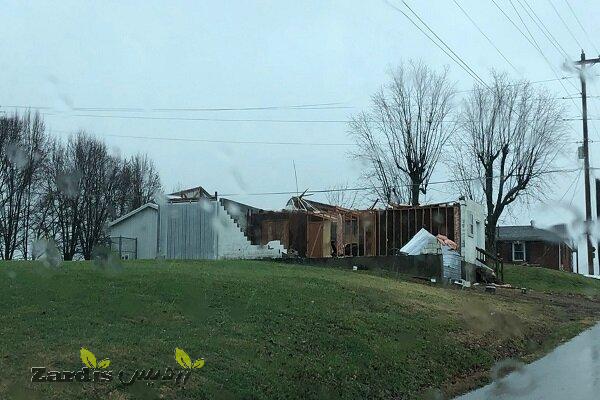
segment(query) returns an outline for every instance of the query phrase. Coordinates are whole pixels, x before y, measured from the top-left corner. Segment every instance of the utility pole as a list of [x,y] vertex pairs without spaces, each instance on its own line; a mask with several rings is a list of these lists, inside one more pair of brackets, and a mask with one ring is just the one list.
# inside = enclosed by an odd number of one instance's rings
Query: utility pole
[[590,231],[592,222],[590,178],[589,149],[587,111],[587,104],[586,81],[585,73],[586,65],[591,65],[600,62],[600,58],[590,59],[586,59],[584,51],[582,49],[580,60],[575,62],[576,65],[580,65],[580,74],[582,106],[583,136],[584,177],[586,219],[585,224],[587,248],[588,272],[590,275],[594,275],[594,248],[591,239]]
[[[600,220],[600,179],[596,178],[595,180],[596,206],[596,211],[597,221]],[[600,249],[600,239],[598,239],[597,245],[597,249]]]

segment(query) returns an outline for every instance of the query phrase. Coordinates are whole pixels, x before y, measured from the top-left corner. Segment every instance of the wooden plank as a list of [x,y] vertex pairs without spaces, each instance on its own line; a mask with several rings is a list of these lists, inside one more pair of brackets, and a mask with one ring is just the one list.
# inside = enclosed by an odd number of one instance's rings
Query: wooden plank
[[311,222],[309,221],[307,225],[308,237],[307,236],[308,242],[307,257],[312,258],[321,258],[323,255],[323,222]]
[[392,209],[392,231],[393,229],[392,236],[392,248],[396,248],[396,237],[395,232],[396,228],[395,217],[395,211],[397,210]]

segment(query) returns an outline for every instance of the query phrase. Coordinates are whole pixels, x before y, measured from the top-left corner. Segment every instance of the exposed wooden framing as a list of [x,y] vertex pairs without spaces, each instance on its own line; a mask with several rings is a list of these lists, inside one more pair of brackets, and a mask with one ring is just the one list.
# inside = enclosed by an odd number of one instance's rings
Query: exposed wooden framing
[[429,221],[428,226],[430,231],[432,228],[432,222],[431,224],[432,216],[431,218],[432,211],[429,207],[428,209]]
[[399,215],[400,225],[399,223],[400,232],[398,240],[400,240],[399,241],[395,243],[395,247],[399,249],[402,247],[402,243],[404,235],[404,233],[403,228],[402,230],[404,217],[402,210],[398,211]]
[[395,213],[393,209],[392,211],[392,235],[393,233],[392,240],[392,248],[396,248],[395,237],[396,239],[395,232],[395,226],[396,228],[395,219]]
[[[377,213],[377,218],[375,221],[375,232],[379,232],[379,228],[381,225],[381,214],[378,210]],[[381,255],[381,240],[379,239],[379,235],[377,235],[377,245],[375,248],[375,252],[377,255]]]
[[445,215],[444,219],[445,223],[445,230],[444,235],[448,237],[449,236],[448,229],[448,207],[445,207],[444,210]]
[[409,234],[412,233],[413,235],[417,233],[416,231],[417,231],[418,218],[417,207],[413,208],[414,215],[413,222],[413,231],[411,232],[409,232]]
[[[361,256],[360,251],[360,229],[360,217],[357,217],[356,220],[357,230],[356,228],[357,234],[357,247],[358,245],[357,251],[357,255]],[[363,241],[364,239],[364,234],[363,236]],[[363,246],[364,248],[364,245]],[[364,256],[364,253],[363,254]]]
[[387,211],[386,214],[386,254],[389,254],[390,245],[389,234],[389,219]]
[[[425,228],[435,235],[443,233],[460,246],[462,230],[460,215],[460,206],[456,203],[444,203],[415,207],[398,205],[394,207],[381,210],[364,210],[360,211],[343,209],[303,210],[296,215],[298,219],[288,218],[289,225],[287,229],[282,228],[288,236],[288,241],[299,242],[293,247],[303,255],[304,251],[311,254],[316,250],[316,243],[308,241],[303,243],[302,232],[308,240],[310,220],[330,221],[336,225],[336,230],[326,230],[321,226],[320,231],[323,235],[323,254],[328,255],[330,250],[337,253],[339,257],[352,254],[354,244],[358,245],[356,254],[361,256],[388,255],[391,249],[399,249],[409,241],[419,229]],[[264,234],[262,224],[268,222],[272,217],[257,219],[252,215],[248,218],[249,225],[258,224],[259,228],[249,229],[248,235],[251,240],[263,241],[263,236],[273,239],[283,240],[284,236],[279,226],[282,212],[273,212],[273,233]],[[330,232],[333,237],[325,236],[325,232]],[[316,226],[312,226],[312,231],[317,231]],[[309,246],[303,249],[300,243]],[[300,226],[304,220],[306,227]],[[332,242],[334,233],[337,239]],[[297,227],[294,230],[292,224]],[[270,236],[282,236],[278,238]]]

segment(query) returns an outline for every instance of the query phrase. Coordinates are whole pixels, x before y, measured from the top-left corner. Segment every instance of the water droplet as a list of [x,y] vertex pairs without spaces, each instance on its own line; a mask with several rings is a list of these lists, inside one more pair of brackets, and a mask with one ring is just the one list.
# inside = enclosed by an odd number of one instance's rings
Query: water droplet
[[504,394],[516,395],[523,396],[530,392],[535,386],[535,382],[532,375],[525,369],[525,365],[520,361],[513,359],[506,359],[496,363],[491,370],[491,377],[494,381],[493,385],[493,393],[498,396]]
[[8,160],[15,168],[21,170],[27,167],[29,160],[27,153],[23,150],[21,146],[15,143],[9,143],[5,149],[5,153]]
[[122,270],[122,264],[118,254],[106,246],[100,245],[95,246],[92,252],[92,258],[94,265],[101,269],[110,270]]
[[66,172],[68,173],[59,174],[56,178],[56,182],[58,190],[66,196],[70,198],[76,197],[79,193],[79,183],[82,177],[82,173],[78,171]]
[[444,400],[445,398],[444,394],[443,393],[440,389],[435,389],[431,388],[424,392],[423,396],[423,400]]
[[55,242],[53,239],[40,238],[32,244],[32,254],[34,259],[40,262],[45,266],[51,268],[57,268],[61,265],[62,261],[62,255]]

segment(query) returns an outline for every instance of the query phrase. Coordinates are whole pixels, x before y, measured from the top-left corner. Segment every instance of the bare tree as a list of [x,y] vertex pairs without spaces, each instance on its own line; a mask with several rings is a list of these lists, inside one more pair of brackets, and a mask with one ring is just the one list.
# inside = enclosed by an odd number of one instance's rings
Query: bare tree
[[114,205],[115,201],[115,190],[117,186],[120,168],[120,160],[109,154],[108,147],[104,142],[81,131],[75,137],[74,149],[75,153],[75,170],[81,174],[81,194],[82,198],[81,211],[81,228],[79,244],[83,257],[87,260],[91,259],[94,248],[99,244],[105,242],[107,237],[106,230],[108,222],[116,216]]
[[32,212],[34,203],[34,190],[39,178],[44,156],[44,149],[46,138],[44,123],[38,113],[33,114],[29,111],[21,115],[16,113],[8,117],[0,117],[0,223],[1,249],[0,256],[4,259],[12,259],[20,244],[22,255],[27,259],[29,235],[31,231]]
[[[372,97],[372,106],[370,112],[364,112],[353,118],[350,123],[350,133],[355,139],[360,149],[355,155],[366,162],[367,166],[365,177],[378,186],[375,190],[383,201],[389,202],[394,197],[403,200],[407,193],[411,205],[418,205],[420,194],[426,194],[429,181],[442,153],[442,149],[455,128],[455,121],[444,121],[451,112],[454,93],[453,85],[449,82],[446,69],[440,73],[435,72],[422,63],[411,62],[406,66],[402,65],[391,73],[391,81]],[[408,193],[399,187],[403,184],[408,184]]]
[[362,172],[361,177],[372,188],[372,192],[376,199],[381,200],[385,205],[399,203],[405,203],[409,198],[409,192],[406,178],[402,171],[398,169],[391,159],[389,152],[385,151],[385,144],[381,141],[381,137],[373,129],[369,114],[363,112],[356,116],[354,116],[350,122],[350,131],[359,146],[359,150],[352,155],[363,162],[365,167]]
[[83,200],[82,174],[80,170],[81,159],[77,158],[78,150],[81,146],[81,138],[76,135],[70,137],[65,145],[57,139],[53,141],[50,147],[50,153],[45,168],[45,178],[43,184],[43,199],[39,207],[41,215],[40,233],[47,238],[52,238],[58,244],[64,260],[72,260],[78,251],[81,232]]
[[511,82],[503,74],[494,74],[491,88],[475,85],[474,89],[466,100],[460,117],[462,134],[453,141],[454,152],[451,170],[457,179],[463,182],[460,186],[462,194],[477,200],[483,200],[487,206],[486,240],[488,248],[495,249],[496,227],[500,217],[507,207],[518,199],[542,195],[544,186],[551,182],[547,173],[551,167],[560,149],[559,143],[564,130],[563,115],[565,110],[558,103],[553,95],[542,90],[536,90],[527,82]]
[[156,193],[162,190],[160,178],[152,160],[145,154],[140,153],[133,156],[123,162],[119,178],[119,186],[117,190],[117,215],[122,215],[143,205],[151,201]]
[[125,161],[109,153],[107,144],[81,131],[69,137],[66,143],[55,139],[49,146],[49,154],[44,169],[45,178],[41,185],[42,196],[38,207],[39,223],[38,236],[43,236],[56,242],[65,260],[72,260],[78,252],[86,259],[91,258],[94,247],[105,242],[107,238],[107,224],[112,219],[144,204],[152,199],[154,193],[160,190],[160,181],[152,160],[148,156],[139,154]]
[[331,187],[331,191],[324,193],[327,200],[327,203],[333,205],[349,209],[355,208],[357,200],[357,191],[350,190],[347,182],[339,185],[335,185]]

